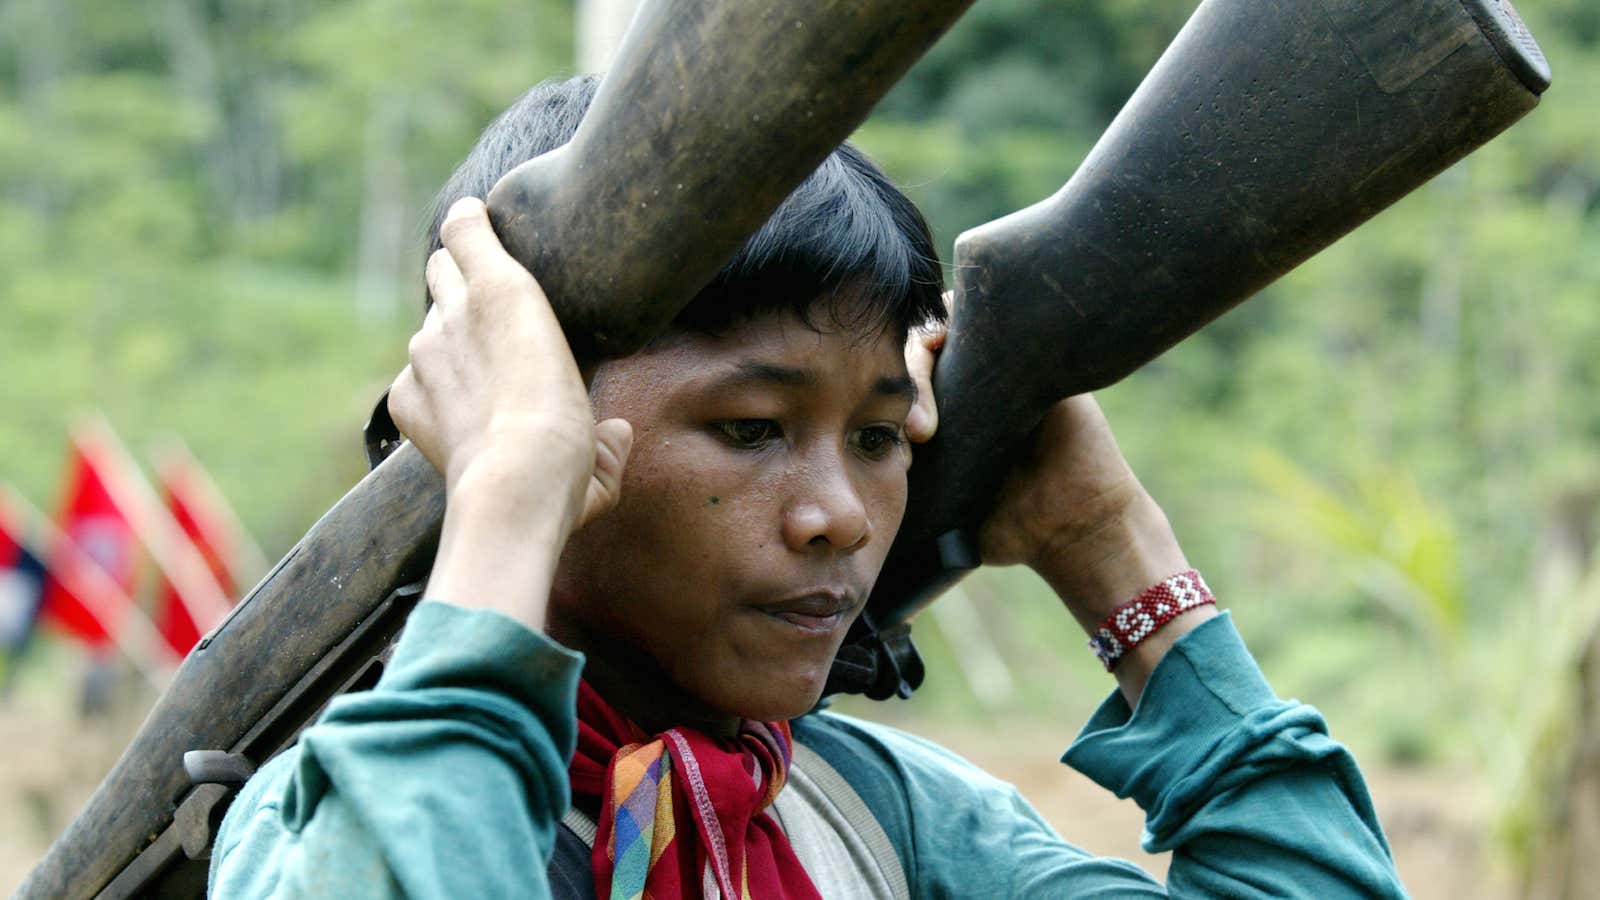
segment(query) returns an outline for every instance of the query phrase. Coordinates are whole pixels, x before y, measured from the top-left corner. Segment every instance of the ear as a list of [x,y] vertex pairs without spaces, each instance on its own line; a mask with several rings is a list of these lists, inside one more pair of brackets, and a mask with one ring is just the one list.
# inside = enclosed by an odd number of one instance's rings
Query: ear
[[595,425],[595,458],[594,469],[586,490],[584,509],[578,525],[580,529],[601,516],[615,506],[620,498],[622,478],[633,441],[632,426],[625,420],[613,417]]

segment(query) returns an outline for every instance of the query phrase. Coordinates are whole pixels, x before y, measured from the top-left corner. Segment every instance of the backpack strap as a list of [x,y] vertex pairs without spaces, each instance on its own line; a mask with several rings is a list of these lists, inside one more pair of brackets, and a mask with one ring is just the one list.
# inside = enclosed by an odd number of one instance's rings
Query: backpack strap
[[818,753],[797,742],[793,750],[796,769],[812,782],[833,805],[846,824],[866,848],[895,900],[911,900],[904,869],[894,846],[884,829],[860,795],[841,774]]
[[591,851],[597,832],[595,823],[575,808],[570,808],[557,829],[556,842],[547,870],[547,875],[552,897],[562,900],[595,900],[596,896],[591,856]]
[[[916,868],[911,833],[911,809],[903,778],[893,759],[882,745],[844,719],[824,713],[813,713],[790,721],[797,748],[803,747],[824,762],[850,795],[864,807],[899,863],[897,867],[906,883],[915,883]],[[842,795],[829,788],[829,795],[844,809],[849,800],[838,798]],[[856,830],[865,837],[865,833],[859,825]]]

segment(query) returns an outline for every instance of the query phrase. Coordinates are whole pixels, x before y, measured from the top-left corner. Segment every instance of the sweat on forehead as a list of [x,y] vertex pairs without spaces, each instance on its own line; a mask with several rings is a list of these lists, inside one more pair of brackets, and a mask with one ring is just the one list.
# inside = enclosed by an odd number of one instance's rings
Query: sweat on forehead
[[[946,317],[942,301],[943,273],[928,225],[916,206],[856,147],[844,142],[782,204],[678,317],[674,327],[713,334],[748,316],[784,309],[822,331],[834,326],[904,334],[909,327]],[[599,84],[599,76],[588,75],[539,83],[493,121],[438,196],[426,253],[439,249],[439,228],[451,203],[464,196],[485,197],[502,175],[524,162],[570,141]]]

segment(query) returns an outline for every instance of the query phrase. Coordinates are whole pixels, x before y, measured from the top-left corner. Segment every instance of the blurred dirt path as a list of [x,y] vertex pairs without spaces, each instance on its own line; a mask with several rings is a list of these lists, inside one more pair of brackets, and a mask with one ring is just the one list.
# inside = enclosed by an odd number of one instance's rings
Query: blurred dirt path
[[[114,762],[140,722],[143,713],[131,711],[92,719],[79,719],[71,708],[71,700],[19,693],[0,704],[0,892],[9,897],[44,853],[55,836],[64,829]],[[49,704],[46,700],[60,701],[66,708]]]

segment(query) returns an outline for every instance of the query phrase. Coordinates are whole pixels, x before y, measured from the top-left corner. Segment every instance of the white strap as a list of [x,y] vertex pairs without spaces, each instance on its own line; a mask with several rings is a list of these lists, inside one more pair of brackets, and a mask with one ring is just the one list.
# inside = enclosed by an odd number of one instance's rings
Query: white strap
[[597,836],[597,824],[586,815],[575,807],[570,807],[563,818],[562,823],[571,830],[592,850]]
[[793,761],[828,799],[870,852],[893,897],[897,900],[910,900],[911,896],[905,874],[898,855],[882,826],[853,787],[822,757],[805,746],[795,743]]

